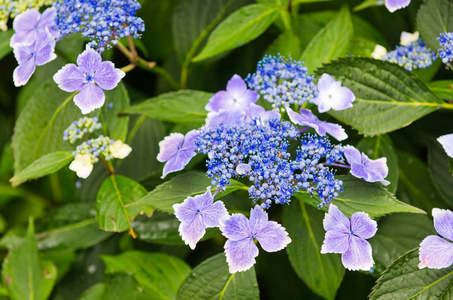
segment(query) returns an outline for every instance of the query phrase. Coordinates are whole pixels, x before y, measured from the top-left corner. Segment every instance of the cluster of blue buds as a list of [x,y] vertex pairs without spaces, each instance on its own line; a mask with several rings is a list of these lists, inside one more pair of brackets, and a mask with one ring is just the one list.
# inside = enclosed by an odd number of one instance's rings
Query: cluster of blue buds
[[107,161],[113,158],[109,150],[109,146],[116,142],[111,138],[100,135],[99,137],[94,139],[90,139],[77,146],[76,150],[72,153],[74,157],[78,154],[84,155],[85,154],[90,154],[93,163],[97,163],[99,155],[102,155]]
[[273,107],[287,107],[292,104],[298,105],[311,100],[317,96],[317,88],[313,81],[314,77],[307,74],[307,68],[303,66],[303,62],[298,61],[286,58],[280,55],[277,56],[265,55],[263,59],[258,62],[256,73],[248,75],[245,80],[250,88],[260,93],[265,100],[273,104]]
[[389,52],[381,58],[382,60],[397,64],[401,66],[410,71],[417,69],[422,69],[431,66],[436,59],[436,53],[430,49],[424,41],[419,39],[416,41],[412,41],[409,45],[403,46],[397,46],[395,50]]
[[443,63],[451,67],[451,63],[453,60],[453,32],[444,32],[446,33],[441,33],[439,38],[438,36],[437,40],[439,41],[440,47],[438,50],[439,55],[441,58]]
[[63,133],[63,138],[65,141],[67,140],[72,144],[76,142],[77,140],[82,139],[97,130],[101,129],[102,125],[99,121],[97,117],[92,118],[85,117],[73,122]]
[[81,32],[83,36],[91,39],[89,46],[92,48],[98,48],[101,52],[111,47],[110,43],[114,44],[120,39],[127,36],[132,36],[137,38],[141,36],[139,32],[143,32],[145,28],[143,20],[135,16],[136,12],[141,6],[136,0],[64,0],[54,2],[53,6],[57,9],[57,20],[56,22],[62,37],[72,33]]

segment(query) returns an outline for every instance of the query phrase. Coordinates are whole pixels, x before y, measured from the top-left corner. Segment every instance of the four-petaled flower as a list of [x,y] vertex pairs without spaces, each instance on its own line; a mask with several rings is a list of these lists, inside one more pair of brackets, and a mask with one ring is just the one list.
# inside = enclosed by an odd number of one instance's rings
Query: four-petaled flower
[[385,0],[385,5],[388,10],[393,13],[395,11],[402,8],[406,7],[410,4],[411,0]]
[[420,269],[426,267],[436,269],[445,268],[453,264],[453,212],[445,209],[433,208],[432,213],[434,221],[434,226],[437,232],[441,236],[433,235],[428,236],[420,243],[419,256],[420,262],[418,266]]
[[453,134],[447,134],[449,135],[444,135],[439,137],[437,140],[442,146],[446,152],[448,156],[453,158]]
[[116,87],[119,82],[125,75],[123,71],[114,67],[113,63],[109,61],[102,61],[101,55],[93,49],[88,48],[78,56],[77,61],[78,67],[74,64],[67,64],[53,76],[54,80],[62,90],[69,92],[80,91],[74,98],[75,103],[81,110],[84,115],[103,105],[105,100],[105,95],[103,90],[110,90]]
[[318,94],[311,102],[317,105],[320,113],[324,113],[332,109],[337,111],[346,109],[352,107],[352,103],[356,98],[352,91],[346,87],[342,87],[340,81],[335,81],[333,77],[328,74],[324,73],[319,80],[317,85],[319,92]]
[[196,154],[195,150],[196,148],[194,142],[198,135],[198,130],[192,130],[186,134],[186,136],[180,133],[172,133],[163,140],[159,142],[160,151],[157,156],[157,160],[161,162],[166,162],[166,163],[163,169],[163,173],[162,178],[164,178],[168,173],[178,171],[183,169]]
[[371,245],[365,240],[374,236],[377,231],[377,222],[371,219],[366,212],[357,212],[352,215],[350,221],[334,204],[330,204],[329,210],[323,221],[323,225],[326,232],[324,241],[321,249],[321,253],[342,253],[341,259],[344,266],[350,270],[362,270],[369,271],[374,263],[372,256],[372,250]]
[[230,273],[234,273],[240,271],[245,271],[251,268],[255,263],[255,257],[257,257],[259,252],[258,247],[254,244],[254,239],[258,240],[262,248],[268,252],[275,252],[284,249],[291,241],[284,227],[273,221],[268,221],[268,215],[258,204],[252,209],[248,220],[243,214],[236,213],[226,220],[222,221],[220,229],[227,240],[224,247]]
[[90,154],[77,154],[72,162],[69,167],[70,170],[75,171],[78,177],[85,179],[89,176],[93,169],[93,165],[92,158]]
[[292,122],[296,124],[304,126],[308,126],[314,129],[319,135],[323,136],[327,133],[334,137],[336,139],[340,141],[344,140],[348,137],[344,129],[340,125],[319,120],[310,110],[306,109],[300,109],[300,114],[296,113],[289,107],[286,108],[289,117]]
[[186,198],[182,204],[174,204],[173,207],[176,216],[181,223],[179,227],[179,232],[183,240],[192,250],[195,249],[197,243],[204,235],[206,231],[206,228],[219,227],[221,220],[228,217],[228,213],[222,201],[213,202],[213,197],[210,190],[210,187],[207,187],[207,192],[204,194]]
[[111,153],[114,158],[123,159],[129,155],[132,150],[132,148],[128,145],[124,143],[120,140],[118,140],[109,146],[109,149]]
[[351,174],[357,178],[361,178],[369,182],[379,182],[386,186],[391,183],[384,179],[388,174],[387,158],[384,157],[374,160],[369,159],[366,155],[358,150],[352,146],[348,145],[349,146],[345,146],[345,150],[344,155],[351,167]]

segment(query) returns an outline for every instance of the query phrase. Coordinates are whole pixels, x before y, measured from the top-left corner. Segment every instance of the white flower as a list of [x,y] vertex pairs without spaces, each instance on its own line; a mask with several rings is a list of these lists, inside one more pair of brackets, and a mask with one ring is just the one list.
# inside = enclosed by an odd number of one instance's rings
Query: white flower
[[118,140],[119,141],[115,141],[111,146],[110,144],[110,151],[113,157],[117,158],[122,159],[128,156],[132,149],[129,145],[123,143],[122,141]]
[[84,179],[88,177],[92,171],[93,170],[93,166],[90,154],[77,154],[72,162],[69,167],[69,169],[76,172],[77,176]]
[[371,55],[374,59],[378,59],[379,60],[383,58],[386,54],[387,53],[386,48],[380,45],[376,45],[374,50],[371,54]]
[[404,46],[408,46],[413,42],[417,41],[419,38],[419,32],[417,31],[412,34],[413,33],[405,32],[403,31],[401,34],[400,41],[400,45]]

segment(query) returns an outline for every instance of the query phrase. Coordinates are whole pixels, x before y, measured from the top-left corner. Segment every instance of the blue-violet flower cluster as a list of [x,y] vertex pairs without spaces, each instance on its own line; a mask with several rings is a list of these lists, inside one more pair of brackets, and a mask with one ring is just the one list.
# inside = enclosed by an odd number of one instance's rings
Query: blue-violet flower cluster
[[389,52],[381,58],[382,60],[397,64],[401,66],[410,71],[417,69],[421,69],[429,67],[436,59],[436,53],[429,48],[425,42],[419,39],[419,40],[410,43],[410,45],[404,46],[397,46],[395,50]]
[[439,55],[442,60],[443,63],[450,67],[453,60],[453,32],[445,32],[440,34],[440,37],[436,38],[439,42],[440,46],[438,50]]

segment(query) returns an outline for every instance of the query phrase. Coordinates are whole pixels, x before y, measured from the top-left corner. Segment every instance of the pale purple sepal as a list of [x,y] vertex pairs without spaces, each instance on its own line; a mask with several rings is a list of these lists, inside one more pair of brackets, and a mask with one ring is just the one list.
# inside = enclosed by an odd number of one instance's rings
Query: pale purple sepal
[[261,106],[254,104],[256,103],[251,103],[248,108],[247,112],[246,113],[245,120],[246,124],[254,119],[259,118],[261,122],[266,123],[270,121],[268,120],[275,119],[280,120],[281,116],[279,112],[273,111],[267,111]]
[[344,155],[351,167],[351,174],[357,178],[361,178],[369,182],[379,182],[386,186],[391,183],[384,179],[388,174],[387,160],[385,157],[374,160],[369,159],[366,155],[358,150],[352,146],[348,145],[349,146],[345,146],[345,150]]
[[332,230],[328,231],[326,231],[325,238],[323,244],[322,244],[320,253],[324,254],[327,253],[341,253],[341,254],[347,251],[349,247],[349,234],[343,232]]
[[369,271],[373,265],[374,261],[372,257],[372,248],[370,244],[365,240],[354,235],[352,235],[349,240],[349,247],[347,251],[343,253],[341,258],[343,263],[344,267],[350,270],[360,270]]
[[108,61],[103,62],[100,54],[94,50],[87,47],[87,49],[78,56],[77,61],[78,66],[71,64],[67,64],[54,75],[54,80],[62,90],[69,92],[80,91],[74,98],[74,102],[81,109],[83,114],[89,113],[95,109],[100,107],[104,104],[105,98],[103,90],[110,90],[116,87],[119,82],[126,74],[119,69],[114,68],[114,64]]
[[436,208],[432,208],[432,214],[434,221],[434,226],[438,234],[443,237],[450,240],[451,241],[453,241],[453,212],[449,210]]
[[217,112],[221,110],[247,110],[248,106],[252,103],[256,103],[259,98],[259,94],[252,90],[248,90],[245,81],[238,75],[233,75],[233,77],[228,81],[227,85],[226,90],[217,92],[209,101],[205,108],[208,112],[209,111]]
[[59,36],[59,32],[56,26],[55,20],[56,14],[56,9],[52,7],[44,11],[42,15],[36,9],[30,9],[23,12],[14,18],[13,27],[15,34],[11,38],[10,45],[13,49],[19,43],[32,43],[44,39],[50,34],[52,38],[56,38]]
[[447,134],[449,135],[444,135],[439,137],[437,140],[442,146],[446,152],[448,156],[453,158],[453,134]]
[[319,120],[310,110],[306,109],[300,109],[300,114],[295,112],[289,107],[286,108],[289,117],[292,122],[299,125],[306,126],[313,128],[319,135],[323,136],[327,134],[331,135],[336,139],[340,141],[344,140],[348,137],[344,129],[340,125]]
[[350,220],[340,211],[336,205],[331,204],[329,207],[329,210],[327,214],[326,213],[323,222],[323,224],[324,230],[329,231],[350,232]]
[[270,252],[278,251],[286,247],[291,241],[285,229],[279,224],[273,221],[268,221],[268,215],[258,204],[251,209],[250,220],[241,214],[234,214],[228,219],[221,222],[220,230],[224,236],[228,239],[224,247],[230,273],[249,270],[255,263],[255,258],[258,254],[258,249],[252,240],[257,239],[260,244],[265,251]]
[[371,219],[367,213],[363,212],[355,212],[351,217],[351,233],[361,238],[365,239],[369,239],[375,235],[377,231],[377,222]]
[[346,109],[352,107],[352,103],[355,99],[355,96],[350,89],[341,86],[341,81],[335,81],[331,75],[324,73],[321,77],[318,83],[318,89],[319,93],[311,102],[318,105],[318,109],[320,113],[324,113],[332,109],[337,111]]
[[191,249],[195,249],[197,243],[204,235],[206,231],[206,228],[219,227],[221,220],[228,218],[228,213],[222,201],[216,201],[215,203],[209,187],[207,187],[207,192],[204,194],[186,198],[182,204],[174,204],[173,207],[176,216],[181,223],[178,229],[183,240]]
[[411,0],[385,0],[385,5],[388,10],[393,13],[394,12],[399,9],[406,7],[410,4]]
[[169,173],[178,171],[184,169],[184,168],[196,154],[195,149],[195,140],[199,134],[197,130],[193,130],[189,132],[185,136],[179,133],[173,133],[166,137],[163,141],[159,142],[160,153],[157,156],[157,160],[161,162],[166,162],[165,166],[164,166],[162,178],[163,178]]
[[434,269],[439,269],[449,267],[453,262],[453,243],[450,242],[438,236],[431,235],[428,236],[421,242],[419,252],[419,258],[420,262],[418,266],[421,269],[426,267]]
[[240,126],[244,124],[245,116],[245,111],[241,110],[232,110],[228,111],[226,110],[222,110],[217,112],[209,112],[205,121],[206,127],[213,128],[217,127],[221,125]]

